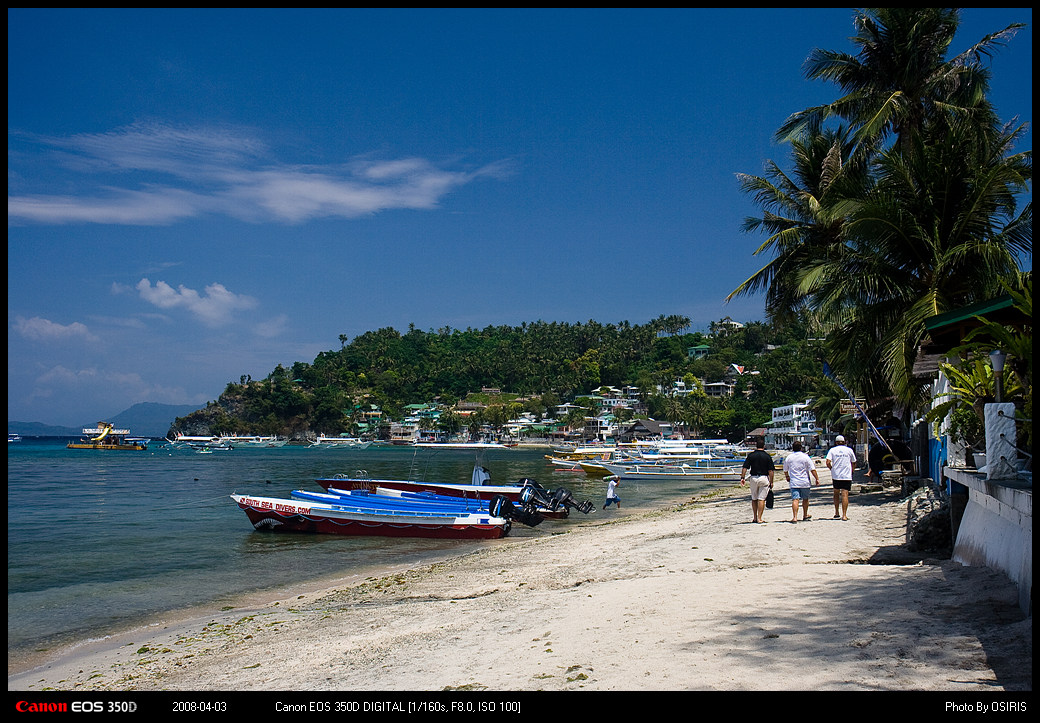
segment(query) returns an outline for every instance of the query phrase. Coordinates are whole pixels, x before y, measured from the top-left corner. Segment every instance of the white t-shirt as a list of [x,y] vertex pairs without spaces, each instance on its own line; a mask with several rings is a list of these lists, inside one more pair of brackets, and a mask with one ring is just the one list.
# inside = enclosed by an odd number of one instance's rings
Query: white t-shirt
[[613,498],[617,496],[615,490],[617,486],[617,481],[613,479],[609,479],[607,487],[607,492],[606,494],[607,498]]
[[784,471],[789,477],[789,487],[796,488],[802,488],[809,487],[811,483],[810,475],[815,468],[811,458],[804,452],[794,452],[785,458],[783,466]]
[[826,458],[830,463],[831,476],[833,480],[848,481],[852,479],[856,458],[854,451],[846,445],[838,445],[830,449],[827,454]]

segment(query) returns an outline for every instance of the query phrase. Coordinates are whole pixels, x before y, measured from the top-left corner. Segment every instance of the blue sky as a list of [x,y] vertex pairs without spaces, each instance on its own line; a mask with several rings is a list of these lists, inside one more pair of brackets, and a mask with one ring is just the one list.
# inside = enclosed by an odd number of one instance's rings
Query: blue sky
[[[644,323],[662,314],[686,314],[697,331],[726,316],[743,321],[763,318],[760,297],[725,303],[727,294],[766,261],[751,255],[762,239],[740,232],[741,221],[758,210],[738,190],[735,173],[761,173],[764,161],[786,156],[772,134],[790,113],[838,97],[835,86],[805,81],[801,65],[813,47],[851,51],[852,9],[588,10],[9,10],[8,260],[9,419],[75,426],[116,414],[138,401],[202,405],[244,374],[262,379],[278,364],[306,361],[369,329],[464,328],[535,321]],[[993,98],[1003,118],[1031,121],[1031,30],[1029,26],[992,59]],[[965,9],[957,51],[1015,21],[1031,24],[1031,9]]]

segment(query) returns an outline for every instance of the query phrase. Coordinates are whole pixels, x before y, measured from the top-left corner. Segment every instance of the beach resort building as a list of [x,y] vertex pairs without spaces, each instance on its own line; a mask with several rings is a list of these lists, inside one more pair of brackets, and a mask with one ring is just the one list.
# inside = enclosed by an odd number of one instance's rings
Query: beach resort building
[[820,430],[817,429],[815,413],[809,409],[812,400],[773,408],[771,427],[767,436],[767,444],[771,444],[777,448],[788,449],[795,440],[805,445],[810,446]]

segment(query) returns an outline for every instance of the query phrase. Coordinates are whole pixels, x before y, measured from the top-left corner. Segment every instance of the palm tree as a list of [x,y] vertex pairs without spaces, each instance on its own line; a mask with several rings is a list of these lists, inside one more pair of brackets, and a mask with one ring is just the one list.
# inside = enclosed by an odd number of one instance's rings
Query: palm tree
[[857,55],[820,49],[813,50],[805,64],[807,79],[834,81],[846,93],[836,101],[793,114],[777,132],[779,138],[795,137],[807,130],[818,130],[829,118],[840,118],[856,127],[856,143],[875,146],[893,134],[898,144],[913,136],[928,124],[940,124],[951,118],[972,118],[981,126],[991,125],[995,116],[986,99],[990,74],[981,64],[998,47],[1009,41],[1023,24],[1013,24],[1001,31],[985,36],[982,40],[951,59],[945,58],[960,23],[959,8],[900,8],[876,8],[860,11],[855,18],[857,33],[851,40],[860,49]]
[[[1020,261],[1031,256],[1031,202],[1019,212],[1015,200],[1031,183],[1031,152],[1014,154],[1012,148],[1023,129],[999,126],[985,96],[989,78],[980,61],[1012,35],[1018,24],[991,35],[950,61],[943,59],[958,24],[957,10],[928,8],[889,8],[864,11],[857,17],[859,56],[815,50],[808,63],[808,77],[835,80],[846,93],[836,102],[794,114],[779,132],[792,146],[793,179],[771,163],[765,179],[741,176],[741,184],[766,211],[762,219],[748,219],[744,230],[764,230],[771,235],[756,253],[773,252],[773,260],[735,290],[731,296],[766,290],[766,309],[776,322],[809,310],[829,329],[826,353],[846,383],[874,398],[893,392],[904,402],[913,402],[920,393],[911,372],[926,318],[997,293],[998,282],[1016,273]],[[848,129],[822,130],[823,122],[837,117],[852,124]]]
[[845,219],[843,201],[864,193],[867,177],[862,157],[855,157],[845,129],[830,130],[791,140],[791,158],[792,172],[788,174],[772,161],[767,162],[765,177],[737,174],[742,191],[751,194],[764,211],[761,218],[746,218],[743,227],[744,232],[764,231],[770,235],[754,254],[773,253],[773,260],[740,285],[726,299],[766,291],[766,311],[774,321],[790,320],[804,309],[804,294],[800,280],[802,269],[831,247],[842,243]]
[[918,402],[921,390],[913,378],[912,369],[928,318],[957,307],[991,298],[1001,292],[1000,280],[1015,277],[1020,263],[1031,256],[1031,202],[1019,212],[1015,196],[1026,190],[1031,179],[1031,153],[1009,153],[1022,128],[995,132],[992,142],[982,143],[973,123],[953,123],[940,139],[921,134],[899,152],[892,148],[878,158],[876,185],[860,200],[847,202],[846,242],[834,245],[804,268],[799,278],[805,301],[833,323],[826,346],[832,364],[841,369],[846,380],[877,397],[888,388],[904,403]]

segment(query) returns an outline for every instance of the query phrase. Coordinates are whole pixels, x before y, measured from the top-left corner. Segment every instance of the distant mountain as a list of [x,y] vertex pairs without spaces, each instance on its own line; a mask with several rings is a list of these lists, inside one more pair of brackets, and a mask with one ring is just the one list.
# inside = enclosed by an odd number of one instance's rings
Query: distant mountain
[[171,405],[145,402],[136,404],[115,416],[106,418],[102,417],[84,422],[79,428],[48,425],[37,422],[8,421],[8,431],[25,436],[78,436],[82,434],[82,429],[95,426],[98,421],[107,421],[119,428],[129,428],[134,436],[164,437],[177,417],[185,416],[198,409],[198,405]]
[[[121,428],[129,428],[134,436],[164,437],[177,417],[185,416],[200,408],[199,405],[170,405],[146,402],[137,404],[115,416],[106,420]],[[95,420],[89,424],[93,424],[99,420]]]
[[83,433],[81,428],[77,428],[48,425],[37,422],[8,421],[8,431],[17,433],[23,436],[79,436]]

